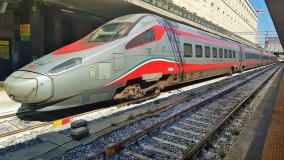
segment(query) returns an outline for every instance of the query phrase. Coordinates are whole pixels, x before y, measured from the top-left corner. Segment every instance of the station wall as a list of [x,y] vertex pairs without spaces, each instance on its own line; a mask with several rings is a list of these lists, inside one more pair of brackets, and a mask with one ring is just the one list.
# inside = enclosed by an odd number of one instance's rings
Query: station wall
[[[105,22],[97,22],[90,18],[76,14],[70,14],[66,13],[59,8],[54,6],[48,6],[42,5],[38,6],[39,14],[32,11],[33,3],[27,3],[20,7],[9,9],[7,9],[5,13],[0,14],[0,81],[2,81],[14,71],[22,67],[30,62],[39,58],[61,47],[69,44],[85,36],[93,30],[103,24]],[[20,28],[24,26],[24,30]],[[27,27],[29,31],[25,31]]]

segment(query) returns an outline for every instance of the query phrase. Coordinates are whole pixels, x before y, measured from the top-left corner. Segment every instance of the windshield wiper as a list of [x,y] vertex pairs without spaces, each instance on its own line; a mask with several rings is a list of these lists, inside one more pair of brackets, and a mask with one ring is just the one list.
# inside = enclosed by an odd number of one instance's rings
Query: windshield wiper
[[125,27],[121,27],[116,33],[113,37],[112,40],[114,40],[114,39],[124,28]]

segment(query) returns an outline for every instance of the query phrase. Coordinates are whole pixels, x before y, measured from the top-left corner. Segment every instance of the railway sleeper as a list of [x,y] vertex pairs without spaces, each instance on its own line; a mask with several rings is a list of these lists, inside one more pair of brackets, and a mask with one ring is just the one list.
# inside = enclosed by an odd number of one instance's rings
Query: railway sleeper
[[177,153],[170,152],[166,150],[158,148],[152,145],[141,144],[141,148],[142,147],[147,150],[151,150],[157,152],[168,156],[177,158],[181,159],[182,157],[176,154]]

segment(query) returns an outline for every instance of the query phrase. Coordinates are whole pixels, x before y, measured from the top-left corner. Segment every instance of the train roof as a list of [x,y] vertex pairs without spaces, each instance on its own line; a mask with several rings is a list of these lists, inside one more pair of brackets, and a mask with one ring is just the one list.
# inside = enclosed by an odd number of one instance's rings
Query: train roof
[[[214,39],[240,46],[243,48],[245,48],[249,51],[254,52],[264,52],[264,51],[258,48],[251,47],[244,44],[239,43],[225,38],[218,35],[213,34],[199,29],[194,28],[190,26],[173,21],[169,20],[176,26],[180,29],[198,35]],[[126,22],[135,23],[142,18],[148,16],[153,16],[157,18],[157,21],[159,16],[153,14],[141,13],[139,14],[132,14],[119,17],[107,23],[107,24],[111,23],[115,23]]]
[[135,22],[143,17],[151,15],[152,14],[148,14],[143,13],[139,14],[133,14],[127,15],[120,17],[117,18],[112,20],[113,21],[108,22],[107,24],[112,23],[124,22],[128,22],[135,23]]

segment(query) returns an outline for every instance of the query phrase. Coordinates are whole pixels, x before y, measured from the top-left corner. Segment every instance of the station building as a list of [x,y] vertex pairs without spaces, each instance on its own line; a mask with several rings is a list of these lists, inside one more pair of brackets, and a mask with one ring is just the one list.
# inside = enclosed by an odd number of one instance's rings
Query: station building
[[99,0],[92,1],[86,0],[79,1],[75,0],[5,0],[0,2],[0,81],[5,79],[9,74],[34,60],[39,58],[61,47],[71,43],[85,36],[93,30],[105,23],[117,17],[129,14],[140,13],[150,13],[160,15],[179,22],[234,40],[239,40],[250,43],[255,43],[255,38],[251,37],[234,37],[228,34],[246,31],[256,31],[257,20],[257,16],[247,0],[236,0],[232,1],[226,0],[189,0],[185,1],[181,0]]
[[266,39],[264,48],[273,53],[279,54],[283,54],[284,53],[283,48],[278,37],[267,37]]
[[[181,6],[206,19],[222,26],[226,29],[237,34],[240,32],[253,32],[253,33],[257,32],[257,28],[258,16],[251,5],[248,0],[173,0],[173,2]],[[244,38],[254,43],[258,43],[258,35],[240,35]]]

